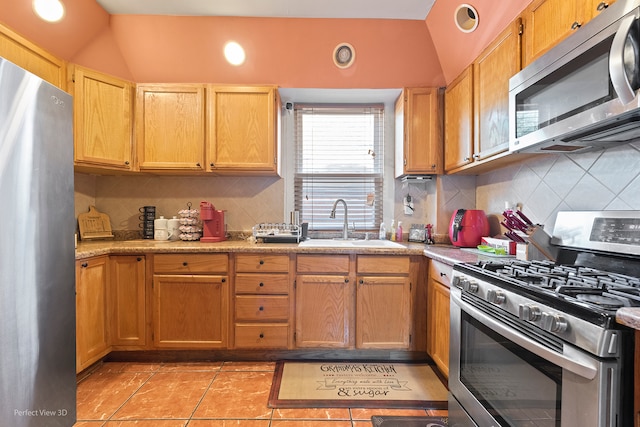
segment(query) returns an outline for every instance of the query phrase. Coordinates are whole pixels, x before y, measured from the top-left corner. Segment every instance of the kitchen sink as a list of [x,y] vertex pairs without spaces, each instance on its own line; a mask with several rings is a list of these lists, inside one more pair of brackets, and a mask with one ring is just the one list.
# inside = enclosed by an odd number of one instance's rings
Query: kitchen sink
[[360,247],[371,248],[403,248],[405,247],[401,244],[387,240],[354,240],[332,239],[311,239],[299,243],[299,247],[336,248],[356,248]]

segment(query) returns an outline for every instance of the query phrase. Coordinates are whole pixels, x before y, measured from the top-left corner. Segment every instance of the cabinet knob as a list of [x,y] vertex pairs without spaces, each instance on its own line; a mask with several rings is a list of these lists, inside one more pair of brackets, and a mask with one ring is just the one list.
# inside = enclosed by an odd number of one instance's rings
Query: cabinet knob
[[260,306],[259,309],[259,311],[264,311],[264,307],[262,306]]
[[609,4],[608,3],[603,1],[604,2],[600,2],[597,6],[597,11],[602,11],[607,8],[608,8]]
[[440,272],[440,276],[442,277],[446,277],[448,275],[446,273],[442,272]]
[[222,278],[221,281],[222,283],[226,283],[226,278]]
[[259,285],[259,287],[264,287],[264,283],[262,282],[260,282]]
[[137,257],[137,261],[139,262],[143,260],[142,259],[141,257]]
[[260,260],[259,263],[261,265],[265,264],[264,263],[264,260]]
[[127,167],[130,163],[129,161],[125,161],[124,163]]
[[182,265],[186,267],[188,264],[187,262],[183,262]]
[[88,263],[86,262],[84,263],[83,264],[82,262],[81,267],[84,268],[88,267]]
[[576,30],[582,26],[582,24],[580,22],[576,21],[571,25],[571,30]]
[[198,161],[198,163],[196,163],[196,165],[199,169],[201,166],[201,165]]
[[212,162],[211,161],[210,166],[211,168],[215,167],[214,163]]
[[470,158],[469,157],[466,157],[462,160],[466,162],[470,161]]
[[473,157],[473,159],[479,159],[480,157],[480,155],[479,154],[475,154],[471,157]]
[[264,333],[260,333],[259,338],[262,338],[260,339],[264,338]]
[[344,283],[349,283],[349,279],[347,278],[345,278],[344,281]]
[[364,280],[362,279],[360,279],[359,282],[360,285],[363,285],[364,284]]
[[403,161],[404,166],[408,165],[407,164],[407,160],[405,157]]

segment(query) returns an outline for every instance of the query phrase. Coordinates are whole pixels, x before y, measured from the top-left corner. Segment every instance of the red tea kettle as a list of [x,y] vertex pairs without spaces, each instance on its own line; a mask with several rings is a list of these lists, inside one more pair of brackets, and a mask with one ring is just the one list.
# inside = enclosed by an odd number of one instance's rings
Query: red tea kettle
[[488,236],[490,229],[487,217],[483,210],[472,210],[458,209],[453,214],[450,221],[449,230],[449,235],[452,245],[460,247],[477,247],[481,242],[482,237]]

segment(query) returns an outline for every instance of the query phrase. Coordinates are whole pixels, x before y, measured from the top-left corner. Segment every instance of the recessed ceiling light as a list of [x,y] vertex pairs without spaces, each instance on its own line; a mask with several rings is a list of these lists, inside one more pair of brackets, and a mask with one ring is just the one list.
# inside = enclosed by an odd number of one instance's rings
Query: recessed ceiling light
[[477,28],[479,19],[478,13],[476,9],[471,5],[467,4],[460,4],[456,9],[454,13],[454,20],[456,25],[460,31],[467,33],[473,32]]
[[232,41],[226,44],[224,48],[224,54],[226,59],[230,64],[238,66],[245,62],[245,52],[241,45],[236,42]]
[[64,6],[61,1],[57,0],[33,0],[33,8],[37,15],[42,19],[49,22],[56,22],[60,21],[63,17],[65,13]]

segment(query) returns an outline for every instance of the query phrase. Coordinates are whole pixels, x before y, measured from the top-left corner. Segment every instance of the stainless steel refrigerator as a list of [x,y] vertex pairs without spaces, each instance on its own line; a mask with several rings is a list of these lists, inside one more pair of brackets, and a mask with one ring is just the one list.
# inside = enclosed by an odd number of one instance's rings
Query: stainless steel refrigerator
[[75,332],[74,215],[72,97],[66,93],[0,57],[0,426],[14,427],[35,426],[39,427],[72,426],[76,419]]

